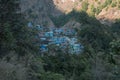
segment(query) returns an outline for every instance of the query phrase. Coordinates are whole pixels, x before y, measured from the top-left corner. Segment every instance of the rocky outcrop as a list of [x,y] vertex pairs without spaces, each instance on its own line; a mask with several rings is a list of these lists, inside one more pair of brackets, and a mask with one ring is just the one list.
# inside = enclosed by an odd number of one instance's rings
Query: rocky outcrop
[[[26,13],[26,18],[28,18],[28,19],[36,24],[41,24],[45,26],[55,26],[51,19],[50,20],[50,15],[54,16],[58,16],[62,14],[66,14],[70,12],[74,9],[79,11],[81,10],[83,6],[81,5],[85,2],[89,3],[88,4],[88,8],[86,12],[89,14],[91,10],[91,6],[92,6],[97,9],[102,9],[100,13],[99,11],[99,14],[96,14],[96,18],[101,21],[101,23],[109,25],[115,21],[115,20],[120,18],[119,12],[120,14],[119,6],[119,2],[113,1],[105,6],[106,2],[106,0],[21,0],[21,13],[22,11],[25,15]],[[116,3],[116,6],[113,5]]]

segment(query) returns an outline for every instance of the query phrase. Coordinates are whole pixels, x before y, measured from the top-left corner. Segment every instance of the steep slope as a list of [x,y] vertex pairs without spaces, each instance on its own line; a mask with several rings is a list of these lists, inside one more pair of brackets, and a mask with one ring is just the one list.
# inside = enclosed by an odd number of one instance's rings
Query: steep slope
[[49,15],[52,15],[57,16],[63,13],[60,12],[60,11],[55,8],[55,6],[51,0],[21,0],[21,10],[25,15],[27,19],[35,24],[40,24],[46,26],[54,26],[54,25],[49,17]]
[[78,11],[82,11],[81,10],[86,12],[91,16],[95,16],[99,21],[100,19],[101,23],[109,25],[115,21],[115,20],[120,18],[120,9],[119,11],[120,7],[120,0],[21,0],[21,6],[22,10],[21,11],[26,14],[26,16],[28,19],[36,24],[41,24],[47,26],[54,26],[54,24],[51,20],[49,16],[50,15],[54,16],[58,16],[62,14],[67,14],[73,10],[73,9]]
[[68,13],[74,9],[78,11],[82,10],[86,11],[89,15],[95,15],[98,20],[99,20],[104,24],[110,24],[110,23],[115,21],[115,19],[119,19],[120,17],[120,9],[119,11],[120,7],[120,0],[53,0],[55,5],[56,5],[58,9],[65,13]]

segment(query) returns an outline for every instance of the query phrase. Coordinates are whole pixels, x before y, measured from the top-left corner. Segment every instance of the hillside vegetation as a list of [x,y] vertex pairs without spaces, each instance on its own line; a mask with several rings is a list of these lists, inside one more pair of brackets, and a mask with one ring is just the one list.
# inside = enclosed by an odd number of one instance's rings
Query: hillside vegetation
[[[66,3],[65,0],[61,3],[59,1],[61,0],[52,0],[54,1],[48,0],[30,0],[25,3],[22,3],[18,0],[1,0],[0,3],[0,80],[119,80],[120,78],[120,20],[118,19],[113,23],[110,26],[102,24],[101,23],[96,17],[96,15],[100,15],[101,13],[101,9],[104,8],[108,7],[113,7],[119,8],[119,5],[114,3],[115,2],[120,0],[114,0],[116,1],[110,0],[100,0],[100,2],[97,0],[75,0],[75,4],[76,8],[79,3],[83,3],[82,6],[83,7],[80,11],[76,9],[70,10],[70,12],[65,14],[63,10],[63,12],[58,8],[55,7],[56,3],[63,4]],[[42,44],[39,37],[37,36],[39,31],[36,27],[35,28],[36,24],[39,24],[46,28],[49,27],[53,26],[60,27],[65,27],[69,29],[71,25],[77,32],[77,36],[78,42],[80,42],[84,47],[83,51],[77,54],[71,53],[69,53],[68,49],[69,47],[64,50],[64,51],[58,46],[54,45],[50,45],[49,47],[49,51],[43,52],[40,51],[40,44]],[[93,8],[90,14],[89,11],[90,2],[96,4],[95,6],[92,5]],[[33,27],[29,27],[28,28],[27,23],[31,21],[33,23]],[[30,5],[26,6],[26,4],[30,1]],[[101,6],[97,4],[101,4],[103,8],[98,8],[98,7],[102,7]],[[19,4],[22,8],[22,10],[20,10]],[[73,4],[73,1],[70,0],[71,4]],[[97,13],[97,7],[98,9],[99,9]],[[23,0],[21,1],[25,1],[27,0]],[[69,3],[65,5],[69,5]],[[62,5],[59,7],[63,7]]]

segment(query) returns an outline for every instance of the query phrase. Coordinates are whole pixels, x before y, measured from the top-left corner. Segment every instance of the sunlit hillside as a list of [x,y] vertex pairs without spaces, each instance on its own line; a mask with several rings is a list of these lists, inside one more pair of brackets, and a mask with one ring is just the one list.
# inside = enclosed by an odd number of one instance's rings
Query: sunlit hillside
[[[95,16],[99,21],[100,19],[101,23],[109,25],[115,21],[115,20],[120,18],[120,9],[119,11],[120,7],[120,1],[118,0],[54,0],[50,1],[46,0],[20,0],[22,1],[21,6],[22,4],[22,11],[29,11],[30,9],[29,15],[32,14],[30,15],[38,16],[37,18],[40,22],[37,23],[44,23],[42,22],[41,22],[40,18],[42,17],[40,17],[43,13],[45,17],[45,20],[43,21],[48,21],[49,25],[52,25],[52,23],[48,16],[46,15],[52,14],[54,16],[58,16],[63,14],[67,14],[73,10],[73,9],[77,11],[81,11],[81,10],[86,12],[91,16]],[[48,12],[47,14],[45,13]],[[29,6],[26,6],[27,5]]]

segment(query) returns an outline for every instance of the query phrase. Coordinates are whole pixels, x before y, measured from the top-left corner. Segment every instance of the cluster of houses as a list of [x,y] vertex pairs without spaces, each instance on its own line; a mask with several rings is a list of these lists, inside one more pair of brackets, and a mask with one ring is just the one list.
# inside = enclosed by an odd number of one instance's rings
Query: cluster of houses
[[[38,34],[40,41],[41,45],[40,43],[40,50],[41,52],[45,52],[49,51],[49,48],[48,47],[52,45],[56,45],[57,46],[64,51],[64,50],[68,49],[69,53],[79,53],[83,50],[83,46],[79,43],[78,44],[77,33],[75,30],[76,29],[70,28],[71,29],[63,28],[49,27],[44,27],[40,25],[37,25],[36,28],[39,32]],[[31,27],[31,25],[29,22],[28,26]]]

